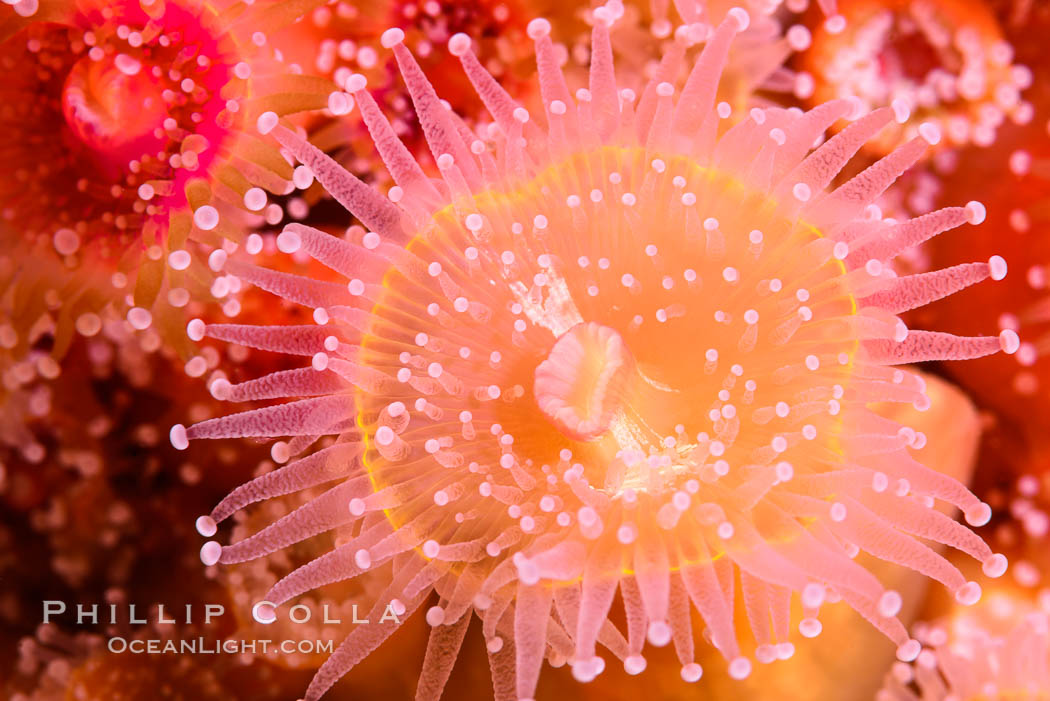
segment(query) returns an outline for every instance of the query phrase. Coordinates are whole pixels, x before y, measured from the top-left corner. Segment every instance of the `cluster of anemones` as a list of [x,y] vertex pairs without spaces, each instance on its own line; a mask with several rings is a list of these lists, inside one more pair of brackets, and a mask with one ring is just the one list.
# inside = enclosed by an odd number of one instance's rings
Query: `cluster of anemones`
[[800,66],[814,77],[813,99],[818,102],[839,97],[859,97],[867,107],[891,106],[901,114],[910,115],[900,125],[871,140],[867,149],[876,154],[887,153],[904,139],[914,137],[923,123],[935,124],[944,134],[946,147],[973,144],[987,146],[994,141],[997,131],[1007,120],[1025,124],[1034,117],[1034,106],[1022,98],[1022,92],[1032,84],[1031,69],[1014,63],[1014,53],[991,9],[986,4],[952,0],[936,0],[929,2],[843,0],[837,3],[838,14],[815,21],[812,46],[800,56]]
[[[440,696],[475,613],[481,620],[497,698],[532,699],[544,659],[586,682],[601,674],[609,659],[638,675],[647,667],[646,646],[673,646],[683,681],[697,682],[706,664],[693,629],[724,658],[727,675],[793,656],[797,642],[820,635],[822,607],[843,600],[894,643],[898,659],[882,698],[913,700],[1030,692],[1047,688],[1046,622],[1042,614],[1025,617],[1012,633],[908,628],[904,586],[890,586],[862,552],[937,580],[960,607],[981,599],[981,587],[960,553],[993,578],[1007,561],[947,511],[958,509],[975,528],[1001,505],[1030,541],[1050,530],[1031,474],[1018,482],[1019,498],[977,492],[934,470],[924,430],[887,406],[930,404],[923,375],[898,365],[1012,353],[1010,417],[1040,405],[1048,271],[1039,263],[995,287],[1000,298],[1020,284],[1035,301],[982,320],[964,294],[960,326],[932,323],[928,305],[1006,271],[998,229],[978,202],[936,209],[951,170],[967,171],[966,145],[1011,144],[1008,121],[1042,133],[1039,76],[983,5],[951,1],[748,0],[743,9],[719,0],[551,8],[564,44],[522,2],[201,2],[199,0],[6,0],[0,9],[0,151],[11,159],[10,176],[0,185],[0,497],[39,502],[23,510],[48,540],[51,570],[74,590],[100,571],[110,583],[126,578],[128,557],[116,554],[141,517],[97,476],[106,450],[80,450],[53,411],[85,417],[75,358],[89,357],[85,372],[110,391],[113,366],[138,390],[158,381],[154,362],[143,357],[173,349],[188,376],[205,378],[214,401],[248,402],[254,408],[215,419],[211,402],[165,408],[133,419],[130,441],[116,442],[114,425],[92,419],[84,430],[107,445],[153,453],[143,467],[159,469],[158,427],[187,416],[170,431],[173,446],[185,450],[192,439],[276,438],[253,477],[197,521],[207,577],[217,577],[242,614],[234,638],[266,629],[291,600],[345,610],[366,599],[378,624],[356,628],[324,664],[305,695],[315,700],[396,630],[399,620],[421,608],[431,631],[419,699]],[[1002,198],[993,187],[956,200],[981,197],[993,222],[1006,221],[1025,259],[1034,255],[1043,216],[1045,153],[1026,144],[1009,148]],[[110,656],[55,655],[28,643],[27,666],[51,687],[106,694],[135,669]],[[919,246],[946,230],[995,231],[980,261],[931,271]],[[1001,524],[993,544],[1018,562],[1012,574],[1025,587],[1040,583],[1045,562]],[[66,492],[44,497],[50,473],[24,463],[40,463],[57,443],[55,467],[80,477]],[[909,194],[895,181],[929,151],[939,155]],[[195,461],[171,473],[187,486],[204,478]],[[318,667],[320,655],[288,656],[280,665]],[[205,673],[199,695],[227,693]],[[592,26],[589,42],[576,41],[580,19]],[[357,219],[316,201],[329,195]],[[29,430],[50,414],[51,435]],[[960,337],[919,327],[997,335]],[[216,462],[228,465],[237,453],[226,445]],[[141,679],[166,679],[162,662]]]
[[[962,485],[916,460],[927,437],[872,410],[873,401],[929,406],[921,377],[896,365],[930,359],[957,360],[1018,349],[1017,334],[967,338],[907,328],[897,315],[1007,270],[1001,257],[908,277],[894,275],[889,264],[899,253],[951,228],[984,221],[978,201],[908,220],[885,220],[872,202],[942,134],[932,123],[873,165],[834,187],[831,183],[856,153],[885,127],[908,118],[898,107],[867,111],[854,99],[834,100],[809,110],[760,107],[736,114],[715,95],[733,38],[749,26],[749,13],[736,7],[710,31],[703,51],[683,77],[669,69],[639,91],[619,87],[608,32],[620,9],[613,3],[595,11],[588,86],[571,91],[557,61],[546,19],[531,22],[542,107],[529,112],[480,65],[465,34],[447,42],[494,120],[474,131],[442,102],[395,27],[380,40],[397,62],[441,178],[428,177],[354,74],[345,83],[395,184],[383,195],[340,167],[272,112],[258,117],[259,132],[274,139],[364,225],[339,236],[294,223],[275,239],[281,252],[309,256],[344,277],[339,284],[269,269],[230,255],[223,272],[312,311],[313,324],[278,326],[189,322],[188,335],[310,358],[308,365],[237,383],[215,377],[211,393],[227,401],[294,400],[170,430],[176,449],[202,438],[283,437],[271,450],[280,467],[236,489],[197,525],[203,535],[251,503],[327,484],[327,491],[253,535],[226,547],[209,540],[200,553],[206,565],[242,563],[339,527],[355,536],[275,583],[258,612],[262,618],[301,593],[393,563],[392,579],[377,600],[376,620],[391,600],[398,614],[410,614],[435,591],[440,601],[425,611],[432,633],[420,689],[436,696],[446,681],[472,613],[480,616],[498,687],[521,699],[532,698],[542,663],[571,664],[575,678],[589,681],[604,670],[603,645],[634,674],[644,670],[643,646],[674,644],[685,681],[700,679],[689,613],[695,606],[735,679],[749,675],[752,657],[764,663],[793,656],[791,605],[801,603],[801,635],[819,635],[818,611],[827,601],[845,601],[895,642],[899,659],[913,661],[922,649],[897,618],[903,600],[851,557],[864,551],[942,582],[960,604],[976,603],[982,589],[924,541],[943,543],[975,558],[989,577],[1003,574],[1007,563],[970,530],[933,508],[937,500],[959,507],[972,526],[987,523],[991,511]],[[314,700],[394,631],[394,621],[355,629],[321,669],[305,695]],[[733,612],[738,580],[754,643],[740,641]],[[608,618],[617,592],[626,610],[626,637]],[[825,130],[842,122],[848,126],[813,150]]]
[[1046,697],[1050,687],[1050,616],[1046,607],[1037,607],[1024,598],[1005,592],[996,592],[976,611],[958,612],[944,621],[917,626],[917,637],[927,646],[912,664],[896,663],[887,676],[883,687],[876,696],[876,701],[953,701],[967,699],[1021,699],[1035,701]]

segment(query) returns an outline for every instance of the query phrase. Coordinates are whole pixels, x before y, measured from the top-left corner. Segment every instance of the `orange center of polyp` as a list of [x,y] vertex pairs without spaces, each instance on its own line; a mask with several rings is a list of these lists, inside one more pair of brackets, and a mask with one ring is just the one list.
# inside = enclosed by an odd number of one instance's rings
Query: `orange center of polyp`
[[620,334],[610,327],[593,322],[577,324],[557,340],[546,358],[536,369],[533,389],[538,406],[552,423],[567,437],[581,441],[592,441],[607,432],[623,402],[633,363],[628,350]]
[[69,127],[84,144],[97,151],[111,152],[152,136],[155,129],[160,128],[168,113],[157,80],[151,75],[147,66],[128,55],[121,54],[96,61],[86,57],[75,63],[67,78],[62,93],[63,114]]
[[[524,514],[538,523],[578,502],[562,492],[563,474],[570,469],[607,496],[683,490],[688,480],[744,480],[755,461],[767,460],[774,436],[800,431],[798,419],[774,413],[774,407],[814,388],[831,398],[830,382],[802,364],[808,355],[821,355],[821,368],[838,368],[842,355],[852,356],[855,344],[843,324],[803,325],[817,311],[829,318],[856,313],[840,279],[844,271],[816,231],[767,194],[684,156],[621,146],[578,152],[525,180],[458,200],[435,214],[406,247],[414,266],[393,266],[384,277],[355,362],[388,377],[376,391],[362,384],[357,392],[358,422],[371,448],[363,459],[377,490],[426,488],[385,511],[397,527],[432,517],[444,523],[426,529],[429,538],[492,539],[494,525]],[[810,419],[820,438],[799,448],[832,447],[839,419],[825,411]]]

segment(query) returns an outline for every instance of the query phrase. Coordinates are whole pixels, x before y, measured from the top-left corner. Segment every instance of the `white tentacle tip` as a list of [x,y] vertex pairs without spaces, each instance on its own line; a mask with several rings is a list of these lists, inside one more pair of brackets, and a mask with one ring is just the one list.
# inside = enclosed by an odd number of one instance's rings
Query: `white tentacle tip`
[[277,237],[276,241],[278,250],[283,253],[288,254],[294,254],[301,248],[302,242],[299,235],[292,231],[284,230]]
[[998,255],[995,255],[990,258],[988,262],[990,270],[990,276],[994,281],[999,281],[1005,278],[1008,271],[1008,267],[1005,259]]
[[902,662],[911,662],[918,658],[921,651],[921,645],[917,640],[909,639],[897,648],[896,655],[898,660]]
[[809,99],[813,95],[816,86],[816,82],[813,76],[809,72],[803,71],[799,71],[795,76],[794,82],[792,90],[794,96],[802,100]]
[[529,22],[527,26],[527,35],[534,41],[545,37],[549,35],[551,30],[551,24],[547,19],[541,18],[536,18]]
[[136,330],[146,330],[152,323],[152,315],[150,311],[141,307],[133,307],[127,313],[126,318],[129,324]]
[[200,551],[200,558],[203,564],[207,566],[211,566],[217,563],[220,559],[222,548],[218,542],[214,541],[207,541],[202,547]]
[[909,334],[909,330],[906,324],[902,320],[898,319],[895,324],[894,331],[894,340],[899,343],[900,343],[906,340]]
[[276,126],[278,122],[278,117],[276,113],[271,111],[267,111],[260,115],[256,125],[259,132],[264,135],[269,134]]
[[380,41],[383,48],[389,49],[403,42],[405,37],[404,31],[399,28],[394,27],[386,30],[382,33]]
[[1014,331],[1010,329],[1005,329],[999,333],[999,341],[1001,350],[1009,355],[1016,353],[1020,347],[1020,340],[1018,334]]
[[224,250],[220,248],[214,250],[209,254],[208,261],[209,268],[214,272],[220,272],[223,268],[228,258],[228,253]]
[[439,606],[432,606],[427,611],[425,617],[427,623],[432,627],[436,627],[442,625],[445,621],[445,610]]
[[918,130],[920,137],[924,139],[929,145],[937,145],[941,140],[941,130],[937,125],[931,122],[925,122],[920,124]]
[[600,6],[593,11],[593,18],[596,25],[599,23],[606,28],[611,27],[615,20],[615,16],[609,8],[605,6]]
[[644,671],[648,663],[642,655],[628,655],[624,660],[623,664],[624,670],[628,675],[637,675]]
[[1008,567],[1008,561],[1004,554],[995,553],[988,558],[982,563],[982,570],[987,577],[994,578],[999,578],[1005,573]]
[[847,20],[842,14],[836,14],[826,19],[824,25],[827,32],[832,35],[836,35],[844,31],[847,25]]
[[703,672],[702,668],[699,664],[692,662],[683,666],[681,670],[681,678],[688,683],[694,683],[700,680]]
[[802,589],[801,598],[803,605],[809,608],[818,608],[823,605],[827,593],[825,587],[818,583],[809,583]]
[[910,119],[911,113],[910,108],[907,101],[901,98],[897,98],[892,101],[891,106],[894,112],[895,120],[898,124],[905,124]]
[[850,104],[850,111],[843,117],[850,121],[855,121],[867,114],[869,110],[866,104],[857,96],[852,95],[842,99]]
[[188,448],[189,442],[185,426],[181,424],[176,424],[171,429],[169,435],[170,441],[173,447],[177,450],[185,450]]
[[358,549],[354,555],[354,561],[357,567],[362,570],[366,570],[370,569],[372,562],[369,551],[365,549]]
[[650,643],[657,647],[662,647],[666,645],[670,642],[672,636],[669,624],[664,621],[654,621],[649,624],[647,632],[647,638]]
[[589,660],[577,660],[572,666],[572,674],[575,679],[583,684],[594,680],[604,669],[604,660],[597,656]]
[[464,55],[471,50],[472,43],[470,37],[466,34],[461,32],[453,35],[448,42],[448,51],[454,56],[459,57]]
[[801,635],[806,638],[814,638],[820,635],[822,631],[822,624],[815,618],[805,618],[800,621],[798,628]]
[[986,208],[980,201],[970,201],[965,206],[967,213],[967,219],[970,224],[974,225],[978,225],[984,222],[986,217]]
[[205,323],[200,318],[196,318],[189,321],[186,328],[187,330],[187,336],[193,341],[198,342],[202,340],[204,336],[206,327]]
[[329,94],[327,101],[327,106],[330,112],[336,116],[341,116],[351,113],[353,106],[353,102],[350,96],[346,93],[339,91],[334,91]]
[[985,503],[981,502],[965,510],[965,519],[968,524],[975,527],[985,526],[990,521],[992,513],[991,507]]
[[205,515],[198,517],[195,523],[195,527],[199,534],[205,537],[213,537],[217,531],[217,525],[215,521],[212,517]]
[[192,259],[188,251],[180,249],[171,252],[168,257],[169,266],[174,270],[182,271],[187,269],[191,263]]
[[229,397],[231,393],[232,385],[227,379],[220,377],[212,381],[209,390],[213,398],[220,401],[226,401]]
[[881,597],[878,604],[878,611],[881,616],[885,618],[891,618],[896,616],[900,611],[902,607],[902,598],[900,594],[893,590],[887,590]]
[[345,81],[344,86],[347,91],[351,93],[355,93],[365,89],[367,85],[367,77],[359,73],[353,73]]
[[291,454],[288,443],[284,441],[276,441],[271,447],[270,454],[275,463],[279,464],[283,464],[287,463],[291,456]]
[[752,665],[750,660],[744,657],[737,657],[729,663],[729,676],[735,680],[742,680],[751,675]]
[[975,604],[980,600],[982,592],[980,585],[973,581],[969,581],[956,590],[954,597],[959,604],[966,606],[971,606]]
[[262,624],[267,625],[274,623],[276,620],[276,612],[274,606],[271,602],[263,601],[255,604],[252,609],[252,616],[254,620]]
[[750,21],[750,17],[747,11],[741,7],[733,7],[727,12],[727,17],[735,21],[737,28],[737,32],[743,32],[749,27]]
[[803,51],[809,48],[812,42],[812,35],[808,28],[800,24],[790,26],[785,35],[788,41],[789,46],[795,51]]

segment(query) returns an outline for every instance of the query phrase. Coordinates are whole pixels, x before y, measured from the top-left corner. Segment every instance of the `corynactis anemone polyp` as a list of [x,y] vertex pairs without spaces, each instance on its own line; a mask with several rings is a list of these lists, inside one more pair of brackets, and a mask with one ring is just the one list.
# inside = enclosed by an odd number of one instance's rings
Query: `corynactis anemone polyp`
[[970,699],[1011,699],[1036,701],[1046,698],[1050,687],[1050,618],[1045,610],[1036,609],[1029,604],[999,596],[992,600],[992,613],[978,618],[960,616],[944,625],[920,625],[917,635],[930,648],[923,651],[913,664],[896,663],[876,697],[876,701],[962,701]]
[[[888,107],[860,117],[810,154],[810,147],[832,122],[854,116],[855,102],[838,100],[810,110],[759,108],[719,137],[727,111],[714,97],[730,44],[750,18],[737,7],[714,31],[680,90],[658,76],[640,96],[618,89],[608,35],[616,7],[596,10],[589,87],[571,94],[552,54],[547,20],[531,22],[546,126],[523,109],[479,66],[463,34],[448,42],[496,121],[479,139],[441,102],[394,28],[382,37],[398,62],[442,177],[432,182],[397,140],[358,79],[352,80],[356,103],[397,185],[383,198],[268,114],[258,121],[369,229],[340,239],[301,225],[286,226],[277,243],[286,252],[304,251],[348,278],[346,287],[229,261],[229,273],[314,310],[315,326],[188,325],[188,334],[310,357],[312,365],[234,385],[219,380],[211,391],[231,401],[308,397],[171,430],[177,449],[192,439],[292,435],[272,451],[281,462],[304,453],[323,435],[336,442],[236,489],[197,525],[209,537],[230,514],[256,501],[339,479],[325,494],[249,538],[225,547],[212,540],[201,549],[206,565],[251,560],[340,525],[354,524],[356,537],[277,582],[266,598],[274,604],[394,560],[394,578],[374,611],[377,621],[388,601],[409,614],[435,590],[441,602],[425,612],[433,631],[419,691],[430,698],[443,688],[473,610],[482,618],[499,698],[532,698],[544,656],[586,681],[603,671],[600,642],[636,674],[644,668],[643,645],[674,643],[686,681],[700,679],[690,627],[691,601],[736,679],[752,668],[734,631],[734,603],[740,591],[760,662],[790,657],[791,594],[801,594],[803,636],[819,634],[818,610],[824,601],[843,599],[897,643],[901,659],[914,659],[920,648],[896,617],[902,600],[850,557],[861,550],[938,579],[964,604],[978,600],[981,588],[918,538],[950,545],[978,559],[989,576],[1002,575],[1007,563],[971,531],[932,508],[935,499],[958,506],[974,526],[987,522],[991,510],[957,482],[925,467],[909,453],[925,444],[924,435],[872,412],[869,402],[927,403],[920,378],[893,365],[931,359],[962,359],[1017,348],[1016,334],[971,338],[906,329],[895,314],[1006,270],[1001,258],[898,279],[886,264],[901,250],[984,214],[978,202],[902,222],[881,219],[869,204],[924,152],[928,142],[918,137],[829,193],[824,191],[845,163],[895,115]],[[354,629],[316,676],[305,697],[314,700],[397,628],[390,620]],[[618,587],[627,614],[626,640],[608,618]]]
[[911,114],[898,126],[869,141],[866,151],[885,154],[905,139],[914,137],[921,123],[932,122],[944,130],[947,144],[989,145],[1007,116],[1021,123],[1033,118],[1033,106],[1021,99],[1021,92],[1033,82],[1030,69],[1013,63],[1013,47],[1004,39],[997,20],[986,4],[953,0],[933,0],[929,2],[843,0],[838,3],[841,14],[827,20],[815,13],[810,14],[820,23],[814,29],[812,46],[801,55],[800,65],[815,77],[814,99],[817,103],[838,97],[858,96],[869,108],[892,105],[902,114]]
[[[0,151],[13,174],[0,189],[0,215],[18,234],[19,246],[35,255],[57,255],[78,283],[68,285],[60,330],[64,346],[74,324],[88,335],[99,326],[97,314],[110,301],[138,330],[150,326],[156,298],[180,308],[212,282],[203,263],[211,251],[241,238],[244,225],[282,218],[278,205],[267,206],[266,190],[285,195],[291,188],[292,169],[275,150],[240,128],[268,109],[283,113],[325,106],[332,85],[320,79],[294,75],[276,76],[280,61],[267,54],[267,34],[291,18],[280,3],[260,3],[251,7],[221,2],[145,0],[70,0],[48,4],[31,18],[6,17],[0,25],[0,63],[8,77],[0,88]],[[185,317],[169,312],[180,328]]]

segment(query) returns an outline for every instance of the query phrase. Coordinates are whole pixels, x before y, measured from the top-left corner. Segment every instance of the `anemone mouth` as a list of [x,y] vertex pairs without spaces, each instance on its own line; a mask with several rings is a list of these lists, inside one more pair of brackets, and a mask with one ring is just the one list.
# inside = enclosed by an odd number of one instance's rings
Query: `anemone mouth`
[[[394,528],[419,526],[423,507],[435,494],[441,508],[427,523],[428,535],[441,542],[494,543],[510,524],[527,533],[552,520],[575,523],[578,516],[558,492],[566,470],[580,472],[589,491],[633,508],[639,498],[657,503],[688,488],[700,500],[732,471],[742,481],[749,467],[774,461],[790,441],[813,439],[770,430],[740,431],[757,407],[763,421],[778,420],[774,397],[796,372],[784,356],[805,350],[806,362],[830,365],[842,392],[859,342],[847,330],[858,307],[830,241],[763,192],[683,154],[657,154],[640,147],[605,146],[572,154],[529,180],[461,199],[434,214],[404,248],[410,263],[389,252],[392,264],[375,290],[357,286],[363,297],[374,297],[357,361],[392,379],[378,391],[355,391],[358,422],[369,448],[363,460],[376,491],[403,489],[411,474],[416,497],[384,509]],[[807,425],[834,454],[842,417],[826,413]],[[830,318],[830,334],[798,330],[815,309]],[[577,361],[581,383],[566,394],[557,374]],[[404,273],[406,265],[426,272],[430,285]],[[546,494],[527,494],[546,480]]]
[[619,419],[632,379],[632,362],[630,354],[619,333],[612,328],[593,323],[581,322],[557,339],[547,356],[536,368],[533,389],[537,405],[559,431],[575,441],[593,441],[616,429],[613,425]]
[[85,57],[78,60],[71,68],[62,89],[62,107],[66,122],[79,139],[87,146],[114,160],[129,160],[161,145],[161,140],[154,135],[167,115],[156,78],[148,72],[144,73],[140,62],[126,55],[115,57],[107,57],[99,61]]
[[0,63],[7,68],[33,66],[1,89],[10,104],[0,117],[5,125],[0,141],[16,165],[15,178],[22,188],[15,193],[0,190],[9,215],[29,237],[47,239],[59,228],[72,228],[84,243],[100,241],[93,254],[112,259],[121,243],[136,237],[149,242],[150,227],[163,225],[168,213],[187,204],[186,184],[209,175],[220,151],[231,146],[229,137],[243,91],[233,64],[247,56],[231,33],[221,26],[214,8],[176,2],[145,4],[122,2],[107,6],[88,2],[61,4],[51,22],[32,21],[0,42]]

